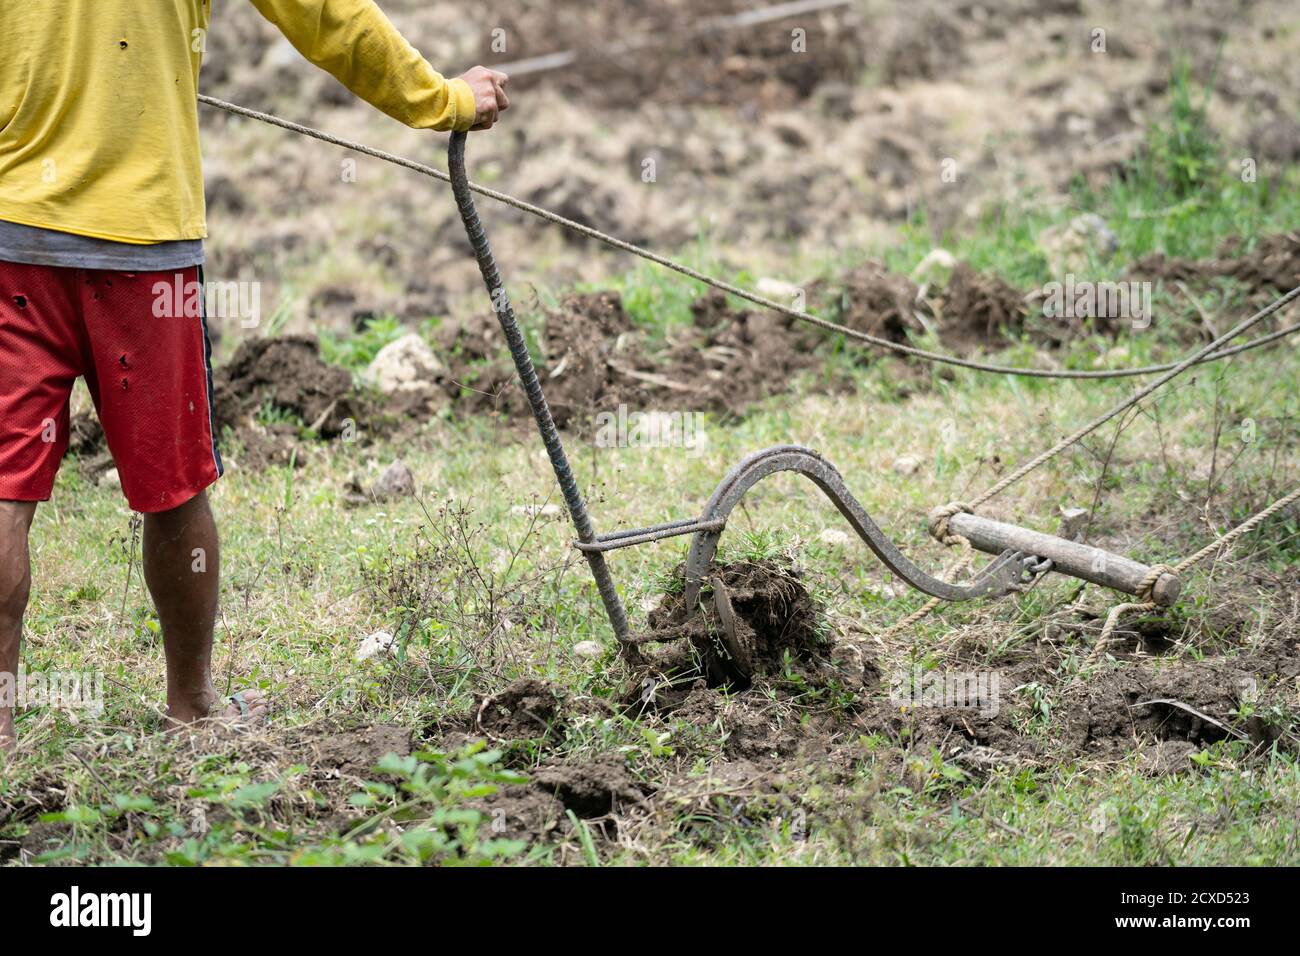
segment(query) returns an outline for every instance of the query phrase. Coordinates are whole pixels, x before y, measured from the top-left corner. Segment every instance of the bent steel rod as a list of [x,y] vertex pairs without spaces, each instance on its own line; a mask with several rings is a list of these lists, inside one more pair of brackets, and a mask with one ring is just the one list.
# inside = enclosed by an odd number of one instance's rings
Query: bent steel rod
[[[558,430],[542,390],[539,379],[503,283],[492,251],[475,207],[465,166],[466,133],[456,131],[450,138],[448,156],[451,184],[460,215],[520,379],[580,542],[594,542],[597,536],[578,485],[565,453]],[[614,633],[625,655],[635,657],[639,653],[629,639],[629,628],[625,611],[601,551],[584,551]]]
[[830,462],[812,449],[795,445],[779,445],[751,454],[726,475],[706,505],[688,554],[685,570],[685,598],[688,608],[695,605],[715,555],[722,530],[703,525],[724,523],[746,493],[762,479],[782,471],[802,474],[819,487],[881,562],[912,588],[947,601],[964,601],[987,597],[1000,597],[1017,589],[1027,568],[1038,561],[1033,552],[1011,547],[999,550],[999,556],[966,584],[953,584],[930,575],[910,561],[883,532],[848,489],[842,477]]

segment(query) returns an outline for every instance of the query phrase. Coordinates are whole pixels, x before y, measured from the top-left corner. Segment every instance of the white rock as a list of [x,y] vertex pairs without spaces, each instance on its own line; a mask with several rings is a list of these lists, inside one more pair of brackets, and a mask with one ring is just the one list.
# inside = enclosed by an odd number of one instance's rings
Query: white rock
[[603,656],[603,648],[598,642],[589,640],[576,643],[571,650],[575,656],[587,659],[595,659]]
[[852,539],[848,533],[836,528],[825,528],[818,535],[818,540],[829,545],[843,547],[849,545]]
[[942,248],[934,248],[920,261],[910,274],[910,279],[918,284],[946,284],[948,277],[957,264],[956,257],[950,252]]
[[769,277],[762,277],[755,283],[755,291],[760,295],[785,303],[791,302],[803,291],[800,287],[786,281]]
[[100,488],[114,490],[121,490],[121,481],[117,468],[113,467],[106,470],[99,478],[97,483]]
[[414,333],[409,333],[384,346],[376,355],[363,374],[363,380],[385,394],[392,394],[400,392],[418,392],[432,395],[438,390],[435,379],[443,369],[442,364],[422,337]]
[[394,637],[391,633],[381,630],[375,632],[364,638],[355,651],[355,660],[361,662],[387,652],[393,645]]
[[910,455],[904,455],[896,458],[893,464],[893,468],[896,473],[905,476],[909,476],[914,474],[921,468],[921,462],[918,457]]

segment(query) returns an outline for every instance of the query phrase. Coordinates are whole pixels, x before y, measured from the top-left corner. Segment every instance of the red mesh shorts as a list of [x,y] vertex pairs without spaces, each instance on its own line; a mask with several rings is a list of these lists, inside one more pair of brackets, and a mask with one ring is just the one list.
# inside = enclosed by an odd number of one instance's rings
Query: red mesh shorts
[[184,503],[216,480],[223,473],[212,422],[210,351],[201,294],[202,272],[196,267],[159,273],[127,273],[17,264],[0,261],[0,500],[47,501],[69,441],[69,398],[76,378],[84,375],[131,509],[142,512],[164,511]]

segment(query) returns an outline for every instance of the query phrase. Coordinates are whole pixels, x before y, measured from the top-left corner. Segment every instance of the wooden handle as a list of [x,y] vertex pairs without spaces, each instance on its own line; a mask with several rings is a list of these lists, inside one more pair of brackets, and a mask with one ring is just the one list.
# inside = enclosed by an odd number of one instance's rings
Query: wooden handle
[[[960,513],[949,518],[949,533],[963,536],[979,551],[991,554],[999,554],[1007,550],[1016,550],[1052,560],[1052,570],[1136,596],[1141,585],[1151,571],[1151,567],[1128,558],[1088,545],[967,513]],[[1161,606],[1169,606],[1178,598],[1182,583],[1173,573],[1164,573],[1157,580],[1150,599]]]

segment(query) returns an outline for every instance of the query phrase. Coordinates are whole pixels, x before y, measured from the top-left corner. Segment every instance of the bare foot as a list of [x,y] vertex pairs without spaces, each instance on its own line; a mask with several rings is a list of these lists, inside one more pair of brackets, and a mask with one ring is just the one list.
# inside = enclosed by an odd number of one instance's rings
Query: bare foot
[[249,689],[236,693],[225,699],[225,706],[217,710],[221,700],[213,690],[196,700],[170,703],[168,709],[169,731],[174,731],[209,718],[216,719],[231,725],[253,726],[265,723],[270,711],[270,700],[261,690]]
[[266,723],[270,712],[270,699],[259,690],[249,689],[231,695],[229,702],[221,714],[222,719],[230,723],[245,725],[258,725]]

